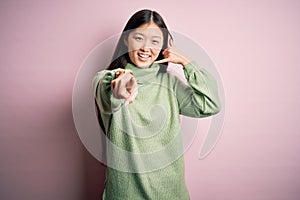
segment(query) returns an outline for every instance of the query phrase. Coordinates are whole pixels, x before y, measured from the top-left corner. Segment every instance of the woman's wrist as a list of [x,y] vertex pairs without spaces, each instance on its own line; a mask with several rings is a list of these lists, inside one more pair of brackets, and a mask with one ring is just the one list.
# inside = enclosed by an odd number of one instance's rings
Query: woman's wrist
[[192,61],[191,58],[186,55],[182,53],[181,56],[181,62],[180,62],[183,67],[185,67],[187,65]]
[[192,61],[189,59],[184,59],[181,63],[182,66],[184,67],[190,63]]

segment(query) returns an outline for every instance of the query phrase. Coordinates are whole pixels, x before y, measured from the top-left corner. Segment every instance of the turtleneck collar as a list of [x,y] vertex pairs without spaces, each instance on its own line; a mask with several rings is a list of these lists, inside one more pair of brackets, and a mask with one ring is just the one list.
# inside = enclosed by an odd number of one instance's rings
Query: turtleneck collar
[[135,65],[131,63],[128,63],[125,67],[125,69],[129,69],[133,71],[133,73],[136,79],[139,80],[139,83],[146,82],[152,82],[155,78],[159,72],[160,67],[159,64],[155,63],[153,63],[147,68],[142,68],[138,67]]

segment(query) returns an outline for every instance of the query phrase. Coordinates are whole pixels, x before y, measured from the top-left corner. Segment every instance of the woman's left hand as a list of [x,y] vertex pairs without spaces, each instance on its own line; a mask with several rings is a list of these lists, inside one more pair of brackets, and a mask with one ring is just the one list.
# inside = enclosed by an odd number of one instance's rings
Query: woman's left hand
[[178,49],[171,43],[170,42],[170,47],[164,50],[162,54],[164,55],[164,59],[157,61],[154,62],[157,63],[162,63],[169,62],[177,64],[181,64],[183,67],[187,65],[191,60],[190,58],[189,58],[182,52]]

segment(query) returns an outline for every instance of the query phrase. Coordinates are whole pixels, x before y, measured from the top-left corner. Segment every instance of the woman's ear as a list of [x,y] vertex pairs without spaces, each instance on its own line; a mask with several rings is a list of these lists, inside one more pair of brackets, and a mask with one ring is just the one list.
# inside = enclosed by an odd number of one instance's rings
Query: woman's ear
[[172,47],[174,44],[173,38],[170,38],[168,43],[168,47]]

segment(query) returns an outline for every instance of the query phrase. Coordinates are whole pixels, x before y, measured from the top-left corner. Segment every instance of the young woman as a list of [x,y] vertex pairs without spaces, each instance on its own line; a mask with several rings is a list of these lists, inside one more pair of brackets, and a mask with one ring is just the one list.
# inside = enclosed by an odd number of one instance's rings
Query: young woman
[[[190,198],[185,182],[182,140],[180,132],[180,114],[193,117],[205,117],[215,114],[220,111],[220,106],[216,81],[207,71],[199,67],[185,55],[173,46],[172,38],[162,18],[157,12],[149,10],[142,10],[135,13],[128,21],[118,42],[112,61],[107,70],[99,71],[93,79],[93,84],[99,122],[107,137],[107,143],[110,148],[107,149],[107,158],[108,166],[106,172],[106,181],[103,199],[138,200],[146,199],[173,200],[185,200]],[[180,64],[183,68],[188,85],[184,84],[180,79],[166,71],[169,62]]]

